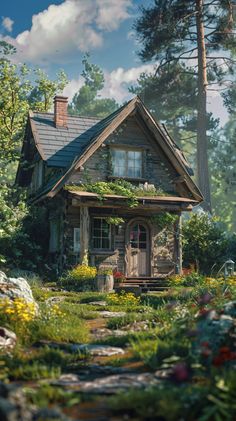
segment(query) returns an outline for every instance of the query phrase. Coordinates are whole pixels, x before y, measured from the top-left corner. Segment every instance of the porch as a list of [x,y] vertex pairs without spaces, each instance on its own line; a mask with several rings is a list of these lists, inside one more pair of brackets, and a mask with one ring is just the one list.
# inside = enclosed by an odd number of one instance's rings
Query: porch
[[[154,197],[138,197],[138,206],[132,208],[128,206],[126,196],[106,195],[101,199],[96,193],[68,190],[67,195],[67,224],[70,230],[69,238],[73,237],[73,231],[77,230],[77,239],[79,243],[76,248],[77,252],[76,257],[78,263],[86,261],[100,269],[109,269],[122,272],[126,277],[125,285],[141,284],[142,288],[166,288],[165,278],[172,274],[181,272],[182,251],[181,246],[181,227],[180,218],[182,210],[191,210],[196,201],[187,198],[164,196]],[[156,216],[168,211],[177,218],[173,228],[167,227],[160,227],[155,221]],[[124,220],[120,224],[108,227],[107,219],[115,216]]]

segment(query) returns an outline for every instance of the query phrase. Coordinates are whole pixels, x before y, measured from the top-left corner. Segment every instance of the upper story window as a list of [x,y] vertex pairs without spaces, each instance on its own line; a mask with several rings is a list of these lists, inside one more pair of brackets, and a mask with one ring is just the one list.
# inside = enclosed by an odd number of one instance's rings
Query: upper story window
[[113,148],[112,151],[112,175],[119,177],[136,178],[142,178],[142,169],[143,165],[142,158],[142,151],[134,150],[125,150]]
[[105,218],[97,217],[96,216],[93,220],[93,231],[92,235],[93,239],[93,248],[98,249],[110,249],[111,247],[111,225],[107,223]]

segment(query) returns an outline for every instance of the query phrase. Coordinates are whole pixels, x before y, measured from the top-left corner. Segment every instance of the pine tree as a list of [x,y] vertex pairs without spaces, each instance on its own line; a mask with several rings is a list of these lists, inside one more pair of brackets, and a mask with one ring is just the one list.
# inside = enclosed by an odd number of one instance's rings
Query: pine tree
[[232,74],[234,61],[229,53],[236,45],[233,31],[235,24],[233,17],[233,1],[227,0],[155,0],[153,6],[141,9],[141,15],[136,22],[135,27],[137,35],[143,46],[139,54],[143,61],[156,59],[158,63],[156,73],[157,75],[163,67],[167,68],[173,63],[181,63],[185,62],[190,72],[196,75],[197,79],[197,172],[199,186],[205,198],[204,206],[205,210],[211,210],[211,200],[208,161],[207,116],[207,89],[212,89],[224,83],[225,75]]
[[84,85],[80,89],[74,96],[70,105],[69,106],[69,112],[76,115],[89,116],[98,117],[103,118],[117,109],[118,105],[114,99],[106,98],[99,98],[99,92],[103,89],[104,85],[104,75],[100,67],[96,65],[89,62],[89,56],[90,55],[86,54],[82,62],[84,68],[81,74],[84,80]]

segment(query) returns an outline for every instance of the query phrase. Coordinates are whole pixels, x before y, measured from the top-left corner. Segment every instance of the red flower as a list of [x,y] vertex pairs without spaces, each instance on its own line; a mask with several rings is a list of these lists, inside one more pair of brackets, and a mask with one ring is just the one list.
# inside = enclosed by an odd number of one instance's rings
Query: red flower
[[221,347],[219,350],[220,354],[229,354],[230,352],[230,348],[226,346],[225,347]]
[[188,380],[190,376],[190,373],[188,368],[186,364],[187,363],[177,363],[173,368],[172,377],[175,381],[180,382]]
[[113,274],[113,275],[115,279],[119,279],[123,278],[124,280],[125,276],[122,272],[118,272],[118,271]]

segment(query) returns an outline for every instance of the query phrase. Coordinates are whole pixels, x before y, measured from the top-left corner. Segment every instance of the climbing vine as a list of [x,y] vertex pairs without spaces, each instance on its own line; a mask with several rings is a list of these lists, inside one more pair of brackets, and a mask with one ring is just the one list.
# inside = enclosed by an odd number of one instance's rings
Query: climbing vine
[[125,222],[123,218],[116,216],[113,216],[109,217],[105,218],[105,219],[108,224],[117,226],[124,223]]
[[66,190],[79,191],[84,191],[96,193],[101,201],[105,200],[105,195],[116,195],[123,196],[127,198],[128,206],[132,208],[138,206],[138,197],[153,196],[166,196],[167,194],[160,189],[157,189],[153,186],[151,190],[146,190],[142,187],[138,187],[127,181],[122,179],[117,180],[108,182],[104,181],[100,181],[95,183],[86,183],[79,185],[68,185],[64,187]]
[[157,226],[161,229],[162,229],[173,226],[173,224],[177,221],[178,217],[178,215],[172,213],[166,212],[161,212],[157,214],[150,217],[150,221],[152,224]]

